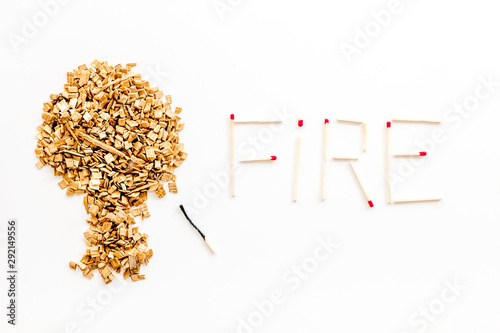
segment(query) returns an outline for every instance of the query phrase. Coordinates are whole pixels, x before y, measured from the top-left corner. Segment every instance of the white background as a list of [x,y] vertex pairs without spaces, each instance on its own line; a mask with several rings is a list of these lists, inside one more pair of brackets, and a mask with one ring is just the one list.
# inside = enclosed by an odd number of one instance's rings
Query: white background
[[[443,196],[441,203],[387,205],[385,181],[385,122],[394,117],[443,118],[453,105],[473,100],[482,77],[500,81],[498,66],[500,60],[498,5],[490,0],[458,1],[401,0],[399,13],[348,62],[340,47],[342,42],[353,44],[356,32],[375,21],[369,12],[386,9],[390,1],[221,1],[232,8],[220,15],[211,1],[71,1],[60,5],[45,23],[40,2],[31,1],[2,1],[0,24],[2,28],[1,97],[0,233],[5,233],[7,219],[14,216],[20,221],[18,324],[14,332],[68,332],[74,324],[80,332],[122,331],[127,332],[237,332],[241,321],[253,318],[253,327],[240,328],[238,332],[496,332],[500,331],[499,153],[499,87],[465,117],[450,114],[441,125],[394,125],[393,152],[423,150],[415,143],[430,139],[437,128],[443,131],[445,139],[431,148],[423,164],[394,186],[394,197]],[[151,218],[138,223],[155,255],[144,270],[147,280],[132,284],[120,277],[107,287],[98,275],[90,281],[68,267],[68,261],[80,259],[86,248],[81,235],[87,228],[81,196],[66,197],[49,167],[37,170],[34,150],[42,106],[51,93],[61,92],[68,72],[97,58],[113,64],[137,62],[139,71],[173,98],[174,106],[181,106],[185,128],[180,136],[190,157],[177,171],[179,193],[159,199],[152,194],[148,201]],[[213,174],[225,174],[229,160],[229,113],[240,119],[266,119],[278,111],[293,114],[256,155],[278,155],[277,162],[245,165],[237,177],[237,196],[231,199],[229,185],[214,186]],[[327,201],[320,202],[323,118],[331,119],[328,157],[341,154],[359,155],[358,170],[376,206],[370,210],[347,164],[328,161]],[[283,278],[294,265],[310,264],[319,240],[330,238],[340,246],[292,291],[293,283]],[[237,159],[248,158],[249,137],[268,134],[266,126],[237,125],[236,131]],[[296,138],[303,137],[303,150],[299,202],[291,203]],[[177,207],[182,202],[219,252],[212,255]],[[368,123],[368,152],[360,153],[361,129],[333,121],[337,117],[360,118]],[[269,301],[272,290],[281,290],[284,300],[260,322],[255,302]],[[454,280],[468,288],[442,309],[441,295]],[[431,305],[438,314],[423,322],[417,312]],[[23,37],[22,27],[35,21],[40,27]],[[403,171],[405,159],[393,159],[393,173]],[[0,282],[1,304],[7,303],[5,278]],[[15,49],[9,40],[15,35],[27,39]],[[6,332],[5,305],[1,305],[1,330]],[[207,202],[201,196],[209,186],[215,192]],[[5,249],[3,244],[0,267],[5,272]],[[297,129],[296,117],[305,119],[305,127]],[[89,304],[96,298],[96,310]]]

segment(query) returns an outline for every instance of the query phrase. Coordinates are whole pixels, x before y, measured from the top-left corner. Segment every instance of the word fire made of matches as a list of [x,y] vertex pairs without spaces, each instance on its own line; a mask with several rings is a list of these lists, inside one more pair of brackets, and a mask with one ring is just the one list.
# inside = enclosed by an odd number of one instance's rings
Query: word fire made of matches
[[[394,154],[391,156],[391,129],[394,123],[405,123],[425,125],[438,125],[442,122],[438,120],[414,119],[395,119],[386,123],[386,173],[387,201],[389,204],[394,203],[411,203],[441,201],[440,197],[430,196],[432,197],[416,198],[393,199],[391,191],[392,190],[391,177],[391,157],[413,157],[423,158],[428,156],[427,152],[423,151]],[[366,201],[371,208],[375,205],[368,195],[364,185],[353,162],[358,160],[360,156],[338,156],[328,157],[328,151],[330,120],[324,119],[322,159],[322,174],[321,201],[326,200],[327,194],[326,182],[327,176],[327,161],[331,160],[345,162],[349,162],[354,175],[355,179],[362,191]],[[279,120],[254,120],[235,121],[235,115],[231,113],[230,120],[231,177],[231,192],[233,197],[236,196],[235,163],[235,124],[252,124],[261,126],[272,123],[279,123]],[[292,185],[293,191],[293,202],[298,202],[300,165],[302,145],[302,137],[297,138],[296,158],[293,166],[295,171]],[[347,124],[359,126],[361,129],[362,139],[361,154],[367,151],[367,123],[362,120],[342,118],[336,118],[337,122]],[[240,160],[240,162],[251,162],[274,161],[278,160],[276,155],[265,157],[249,160]],[[299,128],[304,127],[304,120],[299,118],[297,122]]]

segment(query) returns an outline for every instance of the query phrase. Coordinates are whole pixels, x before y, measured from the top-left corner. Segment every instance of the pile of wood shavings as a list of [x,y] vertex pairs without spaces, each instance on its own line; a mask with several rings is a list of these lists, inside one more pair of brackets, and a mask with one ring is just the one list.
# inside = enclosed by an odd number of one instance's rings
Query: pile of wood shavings
[[140,274],[141,264],[147,264],[154,252],[147,247],[147,234],[141,234],[134,225],[134,217],[150,217],[146,203],[148,191],[154,191],[159,198],[165,196],[166,192],[160,181],[166,181],[170,192],[177,193],[175,170],[187,157],[179,140],[178,132],[182,130],[184,124],[179,123],[181,108],[171,109],[171,96],[166,96],[156,87],[150,87],[149,82],[141,79],[141,75],[132,73],[131,69],[135,64],[111,66],[107,63],[94,60],[89,68],[84,64],[68,74],[63,93],[50,95],[51,101],[44,104],[42,116],[44,123],[38,127],[36,155],[39,159],[38,168],[48,165],[53,167],[55,175],[64,177],[59,185],[68,195],[85,194],[83,202],[86,210],[90,217],[87,221],[91,227],[84,233],[87,246],[86,253],[78,263],[70,262],[70,267],[74,269],[78,266],[86,277],[93,278],[92,270],[97,269],[106,283],[112,282],[117,273],[123,272],[124,278],[131,277],[133,282],[146,278]]

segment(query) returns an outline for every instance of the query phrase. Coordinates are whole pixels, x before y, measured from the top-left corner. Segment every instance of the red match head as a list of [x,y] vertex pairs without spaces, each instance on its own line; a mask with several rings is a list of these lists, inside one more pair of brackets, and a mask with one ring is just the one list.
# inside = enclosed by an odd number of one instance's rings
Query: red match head
[[368,203],[370,207],[374,207],[374,205],[372,201],[370,201],[372,200],[368,201]]
[[422,151],[424,152],[419,152],[419,155],[422,156],[426,156],[427,154],[427,152],[426,152]]
[[231,120],[234,120],[234,114],[231,114],[230,117]]
[[277,160],[277,156],[271,156],[271,160]]
[[329,124],[329,120],[327,119],[326,118],[324,123],[326,124]]
[[387,122],[387,128],[390,128],[391,126],[391,122],[389,122],[391,121]]
[[303,121],[304,120],[300,119],[298,121],[298,126],[301,127],[303,126]]

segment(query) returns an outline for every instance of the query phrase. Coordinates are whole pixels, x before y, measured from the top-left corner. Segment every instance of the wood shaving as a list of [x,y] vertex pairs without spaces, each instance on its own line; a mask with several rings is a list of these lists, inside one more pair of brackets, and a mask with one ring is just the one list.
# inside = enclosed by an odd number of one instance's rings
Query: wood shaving
[[80,261],[68,263],[71,269],[80,268],[84,276],[90,279],[95,275],[91,272],[96,269],[107,284],[115,278],[115,273],[123,273],[124,278],[131,277],[132,281],[144,280],[145,276],[140,274],[140,265],[148,263],[153,254],[147,243],[148,235],[139,233],[138,227],[134,227],[134,217],[146,218],[150,216],[146,203],[148,191],[153,191],[161,198],[167,194],[160,181],[168,182],[169,192],[178,193],[174,171],[187,157],[178,135],[183,126],[178,115],[182,109],[177,107],[173,112],[171,95],[165,95],[156,87],[150,87],[149,82],[141,79],[141,75],[130,72],[134,64],[112,66],[95,60],[89,66],[83,65],[67,74],[67,82],[62,93],[50,95],[50,102],[43,103],[42,124],[38,127],[36,155],[39,160],[37,168],[49,165],[54,169],[54,174],[63,178],[59,183],[60,189],[66,189],[66,195],[84,194],[84,206],[90,217],[87,221],[90,227],[83,235],[88,248]]

